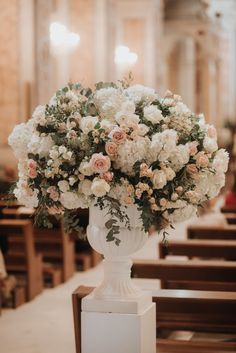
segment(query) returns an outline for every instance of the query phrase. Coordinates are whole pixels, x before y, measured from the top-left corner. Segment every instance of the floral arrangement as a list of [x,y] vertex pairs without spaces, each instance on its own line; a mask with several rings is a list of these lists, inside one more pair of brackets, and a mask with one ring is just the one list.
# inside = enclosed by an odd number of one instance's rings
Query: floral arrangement
[[218,150],[215,126],[206,124],[203,115],[196,115],[191,112],[178,95],[174,95],[169,90],[161,99],[154,89],[138,85],[130,85],[128,79],[117,83],[97,83],[94,89],[85,88],[80,84],[69,84],[56,92],[47,105],[37,107],[30,120],[15,127],[9,138],[9,143],[19,161],[19,179],[14,190],[14,194],[20,203],[36,209],[37,221],[45,225],[50,225],[48,216],[53,215],[64,219],[66,230],[79,230],[78,208],[88,208],[92,203],[102,208],[106,207],[112,218],[106,224],[108,230],[107,241],[114,241],[119,244],[119,230],[118,221],[124,222],[129,228],[129,221],[124,208],[133,204],[138,206],[145,232],[153,225],[158,230],[165,230],[176,222],[183,221],[194,215],[203,202],[216,196],[225,182],[225,174],[228,164],[228,154],[222,149]]

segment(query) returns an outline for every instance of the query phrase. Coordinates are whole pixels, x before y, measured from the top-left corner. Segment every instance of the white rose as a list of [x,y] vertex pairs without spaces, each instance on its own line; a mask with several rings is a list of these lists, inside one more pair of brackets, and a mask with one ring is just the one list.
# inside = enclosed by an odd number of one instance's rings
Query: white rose
[[125,125],[130,126],[134,124],[138,124],[140,119],[138,115],[132,113],[124,112],[121,111],[116,114],[115,117],[116,120],[119,125]]
[[80,192],[86,195],[86,196],[90,196],[92,194],[91,185],[92,187],[92,182],[90,180],[86,179],[85,179],[79,183],[79,192]]
[[143,136],[144,136],[148,133],[149,129],[149,127],[147,125],[143,124],[139,124],[137,130],[138,135]]
[[154,105],[149,105],[151,106],[146,106],[144,109],[144,117],[149,121],[153,123],[151,124],[156,124],[163,120],[163,116],[161,110],[160,110]]
[[101,197],[106,195],[110,190],[110,185],[103,179],[95,178],[92,183],[91,189],[93,194],[97,197]]
[[155,189],[160,189],[164,187],[166,185],[167,181],[165,173],[161,170],[154,170],[153,175],[153,180],[152,178],[153,185]]
[[61,194],[60,199],[61,204],[67,209],[75,209],[83,207],[83,199],[79,197],[76,193],[72,192],[65,192]]
[[205,137],[203,142],[203,146],[206,151],[211,153],[215,152],[218,148],[218,147],[216,139],[207,137]]
[[58,182],[58,186],[60,190],[60,191],[65,192],[67,192],[69,189],[69,183],[65,180],[60,181]]
[[98,117],[88,116],[84,117],[83,117],[80,122],[80,127],[83,132],[83,133],[87,134],[94,129],[95,126],[98,122]]
[[83,161],[85,162],[81,162],[79,169],[79,172],[84,175],[87,176],[91,176],[93,173],[93,171],[89,162]]

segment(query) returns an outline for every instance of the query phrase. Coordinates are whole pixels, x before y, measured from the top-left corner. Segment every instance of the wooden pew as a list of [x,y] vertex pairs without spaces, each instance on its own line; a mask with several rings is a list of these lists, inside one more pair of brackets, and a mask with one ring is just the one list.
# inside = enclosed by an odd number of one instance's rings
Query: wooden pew
[[218,227],[208,226],[189,226],[187,229],[187,238],[190,239],[198,239],[219,240],[236,240],[236,227],[235,225],[232,225],[228,226],[222,227],[216,226]]
[[[43,268],[44,277],[47,282],[48,278],[53,287],[69,279],[73,274],[75,270],[74,261],[75,261],[74,248],[74,243],[67,234],[65,234],[64,230],[61,223],[55,222],[53,229],[43,228],[39,228],[34,225],[34,237],[37,251],[38,251],[42,254],[44,263]],[[14,219],[34,219],[34,213],[29,209],[22,207],[17,208],[6,208],[2,210],[2,213],[5,218]]]
[[[217,333],[232,333],[236,335],[236,294],[224,292],[209,292],[182,290],[158,290],[153,295],[153,300],[156,304],[157,344],[157,353],[215,353],[236,352],[236,342],[218,342],[196,341],[184,341],[172,340],[167,338],[163,338],[163,331],[186,330]],[[82,299],[91,292],[94,288],[81,286],[76,289],[72,295],[73,310],[75,335],[76,353],[81,353],[81,309]]]
[[236,225],[236,213],[225,213],[224,215],[228,224],[235,225]]
[[227,260],[236,260],[236,241],[226,240],[228,241],[220,240],[204,240],[192,239],[194,240],[173,241],[169,241],[167,245],[162,242],[160,242],[158,246],[159,248],[159,256],[163,259],[170,255],[177,256],[186,256],[190,258],[196,257],[201,258],[221,258]]
[[8,253],[5,257],[6,264],[6,268],[8,273],[13,273],[18,276],[23,274],[26,278],[27,292],[27,300],[33,299],[37,294],[41,293],[43,288],[42,267],[42,255],[35,252],[32,223],[28,220],[0,220],[0,236],[3,235],[7,236],[9,240],[9,249]]
[[161,279],[161,288],[173,289],[209,290],[224,291],[236,291],[236,263],[231,261],[215,261],[209,260],[205,261],[201,260],[181,261],[166,260],[160,259],[162,260],[143,260],[135,261],[132,268],[132,276],[138,278],[144,278]]
[[61,280],[64,282],[68,280],[75,272],[75,261],[74,242],[70,238],[65,232],[63,227],[61,223],[58,223],[55,228],[50,229],[44,228],[40,228],[34,227],[34,237],[37,250],[42,254],[44,262],[48,263],[46,270],[48,267],[48,275],[49,273],[49,264],[53,265],[55,269],[59,269],[61,273]]
[[221,208],[221,212],[224,213],[236,213],[236,207],[234,206],[224,206]]

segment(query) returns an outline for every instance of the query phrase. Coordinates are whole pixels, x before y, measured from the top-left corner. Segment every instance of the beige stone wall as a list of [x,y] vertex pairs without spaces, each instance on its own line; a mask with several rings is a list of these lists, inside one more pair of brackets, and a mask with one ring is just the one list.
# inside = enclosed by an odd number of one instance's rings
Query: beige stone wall
[[85,85],[90,85],[94,83],[94,77],[95,75],[94,70],[95,54],[94,31],[99,29],[94,28],[95,18],[95,9],[93,0],[69,0],[69,24],[70,30],[79,34],[81,38],[80,44],[74,53],[72,54],[70,62],[70,80],[74,82],[77,81],[81,82]]
[[15,0],[8,1],[4,0],[0,0],[0,74],[0,144],[0,148],[7,143],[7,138],[13,127],[19,120],[19,56],[18,47],[19,49],[18,37],[19,1]]

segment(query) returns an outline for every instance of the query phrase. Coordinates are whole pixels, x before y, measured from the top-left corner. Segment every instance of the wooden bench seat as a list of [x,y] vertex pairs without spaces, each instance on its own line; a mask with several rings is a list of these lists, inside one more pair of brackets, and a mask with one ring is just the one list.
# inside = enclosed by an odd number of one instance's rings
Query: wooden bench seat
[[139,260],[134,262],[132,269],[132,276],[138,278],[144,278],[161,279],[161,288],[184,289],[205,290],[236,291],[236,263],[231,261],[215,261],[209,260],[205,261],[201,260],[182,261],[166,260],[160,259],[162,260]]
[[164,258],[169,255],[178,256],[186,256],[190,258],[192,257],[207,258],[221,258],[227,260],[236,260],[236,241],[226,240],[228,241],[220,240],[204,240],[192,239],[194,240],[173,241],[169,241],[167,245],[162,242],[159,243],[159,254],[160,258]]
[[224,240],[236,240],[236,227],[235,225],[232,225],[223,227],[203,226],[189,226],[187,229],[187,238],[189,239],[193,239]]
[[[157,353],[215,353],[236,352],[236,342],[222,342],[194,341],[181,341],[165,338],[163,338],[163,331],[188,330],[199,332],[226,333],[231,333],[236,335],[236,293],[220,292],[210,292],[179,290],[160,290],[153,292],[153,300],[156,304],[156,319],[157,329],[156,333],[157,341]],[[81,353],[81,300],[94,289],[90,287],[81,286],[76,289],[72,295],[74,322],[76,353]]]
[[7,236],[9,240],[12,234],[13,236],[23,239],[21,250],[14,250],[12,242],[10,247],[8,253],[5,257],[7,271],[14,274],[18,274],[22,273],[26,277],[27,291],[27,300],[33,299],[37,294],[41,293],[43,288],[42,267],[42,258],[41,254],[37,254],[35,251],[33,234],[33,230],[32,223],[28,220],[0,220],[0,236]]

